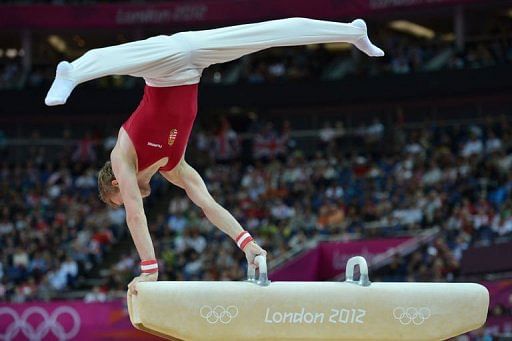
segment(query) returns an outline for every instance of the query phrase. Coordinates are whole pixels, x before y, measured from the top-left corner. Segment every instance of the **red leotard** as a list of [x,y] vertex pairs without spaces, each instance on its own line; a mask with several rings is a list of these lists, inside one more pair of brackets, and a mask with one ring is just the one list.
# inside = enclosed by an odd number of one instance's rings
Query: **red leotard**
[[138,161],[138,171],[142,171],[163,158],[168,157],[168,163],[159,170],[168,171],[173,169],[181,159],[185,151],[197,112],[197,102],[198,84],[171,87],[157,87],[145,86],[144,95],[137,109],[123,125],[134,146]]

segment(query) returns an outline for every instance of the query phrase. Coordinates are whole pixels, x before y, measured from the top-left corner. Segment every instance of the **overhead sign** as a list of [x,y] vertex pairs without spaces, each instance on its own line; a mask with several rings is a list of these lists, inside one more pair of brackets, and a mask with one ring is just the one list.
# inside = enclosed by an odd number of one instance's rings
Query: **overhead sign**
[[271,1],[261,0],[216,0],[190,1],[182,0],[155,4],[102,4],[80,5],[46,5],[42,4],[28,5],[10,5],[0,6],[0,28],[26,29],[37,28],[41,29],[88,28],[114,28],[152,26],[171,27],[179,30],[187,26],[216,25],[225,25],[246,22],[298,16],[322,19],[340,20],[344,18],[351,19],[360,16],[365,17],[373,14],[392,10],[441,6],[480,2],[483,0],[318,0],[314,1],[304,0],[275,0]]

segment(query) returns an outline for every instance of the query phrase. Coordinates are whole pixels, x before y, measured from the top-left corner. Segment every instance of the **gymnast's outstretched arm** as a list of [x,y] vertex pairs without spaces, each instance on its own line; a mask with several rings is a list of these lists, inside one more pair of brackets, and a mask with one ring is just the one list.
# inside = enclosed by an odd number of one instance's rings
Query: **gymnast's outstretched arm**
[[[202,209],[205,215],[211,223],[235,240],[238,235],[244,231],[238,221],[223,207],[215,201],[208,191],[204,182],[198,172],[182,159],[178,165],[173,170],[161,173],[166,179],[175,185],[185,190],[187,195],[196,205]],[[248,262],[256,267],[258,266],[253,262],[256,255],[266,255],[266,251],[259,247],[255,242],[251,242],[242,250],[245,252]]]
[[[111,156],[113,171],[115,175],[115,179],[113,185],[118,187],[122,198],[122,203],[124,204],[126,213],[126,222],[139,255],[142,261],[152,260],[156,259],[153,245],[147,224],[147,219],[144,211],[142,199],[137,180],[136,173],[136,165],[132,162],[128,161],[124,158],[120,157],[118,153],[112,153]],[[128,286],[130,294],[136,294],[136,287],[134,284],[139,281],[156,281],[158,277],[158,272],[148,274],[143,273],[132,281]]]

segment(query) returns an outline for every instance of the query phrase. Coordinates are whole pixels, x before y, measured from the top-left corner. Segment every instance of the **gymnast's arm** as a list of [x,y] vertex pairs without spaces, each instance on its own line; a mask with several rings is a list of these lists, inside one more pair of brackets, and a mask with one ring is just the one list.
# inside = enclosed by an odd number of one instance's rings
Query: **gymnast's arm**
[[[118,182],[121,195],[126,212],[126,221],[133,240],[139,255],[142,261],[147,260],[152,260],[156,259],[153,245],[147,224],[147,220],[144,211],[142,198],[137,181],[135,165],[131,162],[127,160],[121,155],[117,155],[112,152],[111,159],[113,171]],[[129,288],[132,293],[136,293],[135,288],[133,284],[141,280],[157,280],[158,273],[150,274],[144,273],[129,284]]]
[[[183,159],[173,170],[161,173],[166,179],[175,185],[185,190],[187,195],[196,205],[202,209],[208,220],[222,231],[228,235],[234,240],[244,230],[238,222],[226,209],[216,202],[208,191],[206,186],[203,180],[196,170],[192,167]],[[257,267],[254,261],[255,256],[260,255],[266,255],[266,251],[259,247],[255,242],[251,242],[242,250],[246,253],[247,261]]]

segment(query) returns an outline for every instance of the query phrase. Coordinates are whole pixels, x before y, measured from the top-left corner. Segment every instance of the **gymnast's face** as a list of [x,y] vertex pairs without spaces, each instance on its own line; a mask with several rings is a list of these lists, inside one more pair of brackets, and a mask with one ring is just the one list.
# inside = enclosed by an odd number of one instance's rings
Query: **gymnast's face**
[[121,196],[120,191],[118,191],[110,195],[109,199],[112,204],[116,207],[119,207],[123,205],[123,201]]
[[[116,206],[118,207],[124,205],[123,200],[121,194],[119,190],[119,185],[118,181],[116,179],[112,180],[112,186],[117,189],[115,192],[110,194],[109,198],[111,203]],[[145,198],[149,196],[151,191],[149,187],[143,187],[139,185],[139,188],[141,195],[142,198]]]

